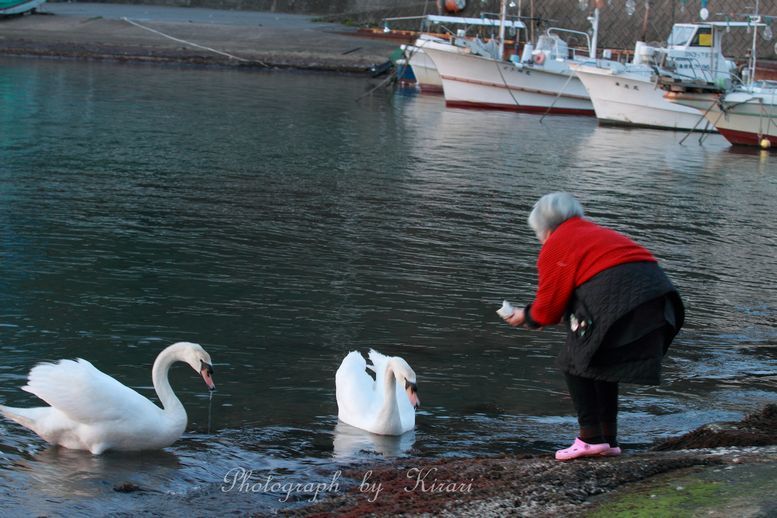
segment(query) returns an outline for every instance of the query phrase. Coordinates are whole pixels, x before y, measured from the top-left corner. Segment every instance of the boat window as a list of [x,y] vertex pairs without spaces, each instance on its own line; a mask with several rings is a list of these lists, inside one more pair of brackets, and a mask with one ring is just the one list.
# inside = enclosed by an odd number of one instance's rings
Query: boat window
[[696,27],[683,26],[674,26],[672,32],[668,39],[668,45],[673,46],[677,46],[686,45],[689,41],[695,31]]
[[536,45],[536,50],[546,51],[561,56],[566,56],[568,46],[557,34],[544,34],[539,36]]
[[698,47],[712,47],[712,31],[711,27],[699,27],[691,43],[691,46]]
[[554,41],[552,37],[544,34],[539,36],[536,45],[536,50],[549,51],[553,50],[554,45]]

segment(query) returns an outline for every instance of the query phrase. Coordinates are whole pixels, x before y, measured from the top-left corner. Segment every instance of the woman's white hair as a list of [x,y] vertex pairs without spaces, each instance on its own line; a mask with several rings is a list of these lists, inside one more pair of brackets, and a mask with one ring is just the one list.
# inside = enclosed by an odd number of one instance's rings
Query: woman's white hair
[[537,236],[541,241],[546,238],[549,233],[553,231],[560,225],[567,220],[573,217],[584,217],[583,207],[573,195],[565,192],[554,192],[542,196],[535,204],[528,218],[528,224],[534,231]]

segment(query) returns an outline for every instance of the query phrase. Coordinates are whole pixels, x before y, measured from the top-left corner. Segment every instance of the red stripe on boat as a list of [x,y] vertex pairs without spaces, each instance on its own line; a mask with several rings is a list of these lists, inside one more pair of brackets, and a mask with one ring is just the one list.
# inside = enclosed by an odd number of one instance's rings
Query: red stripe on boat
[[446,101],[446,106],[471,109],[489,109],[507,111],[534,113],[545,113],[561,115],[572,115],[595,116],[594,110],[563,108],[551,108],[540,106],[518,105],[510,105],[491,103],[478,103],[466,101]]
[[[727,139],[732,144],[737,145],[760,146],[760,140],[757,133],[739,131],[730,129],[718,128],[719,133]],[[769,140],[772,146],[777,145],[777,136],[764,135],[761,137]]]

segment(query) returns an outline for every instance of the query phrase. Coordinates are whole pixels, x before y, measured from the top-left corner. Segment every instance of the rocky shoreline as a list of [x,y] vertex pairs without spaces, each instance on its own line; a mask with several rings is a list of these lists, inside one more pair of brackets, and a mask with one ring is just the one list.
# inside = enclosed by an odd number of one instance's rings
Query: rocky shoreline
[[646,451],[625,454],[617,458],[590,458],[561,463],[545,455],[506,456],[495,458],[436,460],[405,459],[393,465],[373,467],[357,466],[343,472],[343,478],[358,481],[350,489],[312,505],[284,513],[290,516],[439,516],[498,516],[511,515],[540,517],[563,516],[607,516],[638,509],[665,510],[672,516],[773,516],[777,511],[777,496],[772,489],[777,481],[777,405],[770,405],[739,422],[708,425],[683,436],[663,441]]

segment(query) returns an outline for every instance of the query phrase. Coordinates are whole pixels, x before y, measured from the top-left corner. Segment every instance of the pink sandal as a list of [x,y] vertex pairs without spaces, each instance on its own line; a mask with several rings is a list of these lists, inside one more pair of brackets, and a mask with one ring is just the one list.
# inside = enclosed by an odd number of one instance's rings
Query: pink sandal
[[[569,460],[581,457],[590,456],[599,456],[610,450],[614,450],[608,443],[594,444],[589,444],[577,437],[573,443],[569,448],[557,451],[554,457],[558,460]],[[618,447],[618,453],[620,453],[620,449]]]
[[610,447],[606,450],[600,453],[599,456],[620,456],[622,452],[621,448],[617,446],[615,447]]

